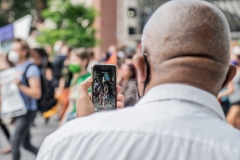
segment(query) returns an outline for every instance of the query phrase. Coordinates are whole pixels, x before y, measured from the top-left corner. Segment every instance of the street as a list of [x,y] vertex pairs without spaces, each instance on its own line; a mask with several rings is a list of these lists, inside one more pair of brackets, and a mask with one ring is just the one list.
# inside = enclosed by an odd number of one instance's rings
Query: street
[[[53,117],[50,119],[48,124],[46,125],[43,118],[42,118],[39,113],[37,117],[35,120],[35,126],[31,128],[31,132],[32,138],[31,140],[32,144],[38,147],[40,147],[40,146],[43,141],[45,137],[57,129],[57,126],[59,122],[57,118],[58,117]],[[27,151],[22,147],[21,148],[21,160],[35,160],[35,156],[29,152]],[[0,128],[0,151],[9,145],[6,139],[6,138],[3,134],[2,130]],[[11,154],[3,155],[0,154],[0,160],[11,160]],[[12,135],[13,127],[15,126],[11,125],[7,125],[10,130],[10,131]]]
[[[101,102],[98,101],[94,102],[95,110],[96,111],[102,111],[102,109],[103,105],[99,104]],[[106,109],[106,110],[110,110],[114,108],[113,107],[107,100],[105,105]],[[112,103],[114,103],[113,101]]]

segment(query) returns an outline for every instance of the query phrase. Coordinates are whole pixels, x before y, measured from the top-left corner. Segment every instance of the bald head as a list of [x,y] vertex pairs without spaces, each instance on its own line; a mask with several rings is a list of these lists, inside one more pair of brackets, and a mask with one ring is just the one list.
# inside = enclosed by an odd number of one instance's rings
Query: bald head
[[143,39],[145,49],[149,50],[149,53],[156,54],[164,56],[162,60],[166,57],[167,58],[179,53],[203,53],[208,54],[214,58],[220,61],[228,62],[227,58],[229,51],[229,43],[230,39],[229,34],[229,29],[227,21],[222,12],[211,4],[207,2],[194,0],[174,0],[176,1],[171,1],[161,6],[153,15],[150,19],[146,26],[144,30]]
[[[230,36],[229,27],[226,19],[222,12],[211,4],[210,3],[198,0],[175,0],[166,3],[160,7],[156,11],[149,20],[143,32],[142,42],[143,50],[149,57],[149,58],[154,76],[160,74],[162,79],[168,80],[169,77],[177,82],[189,83],[207,90],[212,90],[205,87],[203,83],[218,80],[218,87],[223,83],[228,69]],[[185,76],[189,73],[188,78],[180,77],[179,73]],[[171,78],[171,74],[175,74],[175,76]],[[204,77],[199,77],[200,73]],[[216,88],[212,93],[217,91]]]

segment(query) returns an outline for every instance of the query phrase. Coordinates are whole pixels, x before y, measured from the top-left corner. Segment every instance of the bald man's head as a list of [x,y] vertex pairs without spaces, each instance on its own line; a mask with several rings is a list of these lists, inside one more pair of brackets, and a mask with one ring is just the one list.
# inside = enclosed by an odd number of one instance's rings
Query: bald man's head
[[[185,79],[180,76],[173,77],[177,80],[175,81],[194,83],[193,85],[202,85],[203,82],[218,80],[217,85],[221,85],[224,81],[227,73],[229,61],[229,53],[230,35],[228,23],[225,17],[221,11],[210,3],[198,0],[175,0],[166,3],[157,9],[147,23],[143,32],[142,43],[143,50],[149,57],[151,68],[155,75],[160,74],[162,79],[167,79],[169,74],[177,74],[178,70],[183,75],[190,74],[189,79]],[[199,74],[203,74],[204,78],[200,79]],[[216,88],[215,90],[212,92],[216,92]],[[203,87],[202,88],[209,90]]]

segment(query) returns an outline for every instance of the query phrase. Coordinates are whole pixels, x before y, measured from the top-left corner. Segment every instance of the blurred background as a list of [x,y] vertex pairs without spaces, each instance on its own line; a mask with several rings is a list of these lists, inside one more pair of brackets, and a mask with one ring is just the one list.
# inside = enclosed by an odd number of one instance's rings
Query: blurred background
[[[59,39],[67,41],[69,46],[73,47],[78,46],[91,47],[95,47],[94,49],[96,58],[99,59],[103,53],[107,51],[110,45],[115,45],[118,47],[127,46],[130,48],[136,48],[140,42],[142,30],[148,19],[158,6],[167,1],[168,0],[68,0],[23,0],[19,1],[15,0],[0,0],[0,28],[10,24],[14,24],[26,15],[31,15],[31,19],[28,25],[23,28],[20,24],[15,30],[21,29],[22,33],[24,29],[26,33],[30,34],[30,28],[34,27],[38,30],[35,34],[37,41],[41,46],[52,46]],[[233,45],[237,44],[240,37],[240,0],[207,0],[222,10],[227,18],[231,29],[231,36],[233,41]],[[6,30],[0,29],[0,37],[6,37],[0,39],[3,51],[7,51],[7,47],[12,36],[2,36],[2,34],[6,34]],[[29,35],[23,35],[19,36],[16,31],[15,36],[25,38]]]

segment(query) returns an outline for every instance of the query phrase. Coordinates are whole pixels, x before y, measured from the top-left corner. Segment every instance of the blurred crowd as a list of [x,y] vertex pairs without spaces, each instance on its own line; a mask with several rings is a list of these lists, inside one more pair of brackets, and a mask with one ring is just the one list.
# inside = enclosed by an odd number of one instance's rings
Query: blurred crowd
[[[52,48],[46,48],[40,47],[36,41],[35,36],[36,28],[33,28],[29,37],[27,40],[19,39],[14,40],[11,50],[6,54],[1,54],[0,60],[1,58],[2,65],[1,70],[3,70],[14,67],[21,73],[21,78],[15,82],[19,87],[20,92],[23,99],[30,98],[28,99],[34,103],[29,104],[25,101],[27,109],[27,115],[13,118],[12,123],[16,127],[14,133],[9,133],[6,125],[1,120],[0,123],[1,127],[7,138],[12,145],[2,150],[2,154],[13,153],[13,159],[19,159],[20,155],[19,149],[21,141],[24,141],[24,148],[36,155],[39,150],[30,143],[30,129],[34,122],[37,112],[40,112],[47,125],[51,116],[58,116],[59,120],[59,127],[76,117],[76,104],[78,96],[78,86],[91,75],[92,66],[96,64],[114,64],[117,68],[117,84],[123,87],[121,92],[125,97],[124,106],[133,106],[137,101],[137,94],[136,73],[134,65],[132,63],[133,56],[139,51],[140,43],[136,48],[130,48],[126,46],[118,47],[111,45],[107,51],[103,53],[100,59],[97,59],[93,49],[89,48],[72,48],[67,42],[60,40],[56,42]],[[19,137],[19,134],[27,135],[23,138]],[[29,92],[25,87],[30,87]],[[23,132],[26,129],[28,133]],[[27,118],[27,122],[23,120]]]

